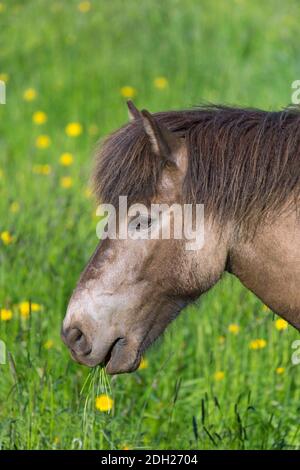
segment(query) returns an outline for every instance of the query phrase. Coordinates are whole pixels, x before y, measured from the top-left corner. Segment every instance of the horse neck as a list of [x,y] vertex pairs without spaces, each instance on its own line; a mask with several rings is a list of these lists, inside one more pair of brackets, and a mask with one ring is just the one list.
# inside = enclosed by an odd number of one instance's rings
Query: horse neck
[[230,249],[230,272],[238,277],[243,284],[254,293],[268,306],[276,313],[284,318],[300,330],[300,221],[296,211],[287,215],[278,217],[273,224],[260,228],[252,241],[238,243]]

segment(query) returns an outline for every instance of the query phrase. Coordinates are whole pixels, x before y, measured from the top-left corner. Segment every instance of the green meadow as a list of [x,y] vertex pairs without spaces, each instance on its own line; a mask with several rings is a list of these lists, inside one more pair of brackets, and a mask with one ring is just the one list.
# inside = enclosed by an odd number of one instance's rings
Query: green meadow
[[[300,449],[300,368],[291,363],[293,341],[300,338],[296,330],[281,321],[229,274],[210,292],[183,312],[146,354],[142,367],[136,373],[112,377],[107,390],[94,374],[82,390],[90,370],[73,362],[60,338],[60,329],[70,295],[81,272],[97,244],[95,202],[89,191],[89,179],[96,142],[127,121],[126,97],[132,97],[137,106],[152,111],[181,108],[209,102],[278,109],[290,104],[293,80],[300,79],[299,4],[296,0],[279,1],[243,0],[131,0],[125,1],[0,0],[0,80],[6,82],[6,105],[0,105],[0,339],[6,346],[6,363],[0,366],[0,449]],[[99,398],[104,393],[108,395],[110,412],[103,411]]]

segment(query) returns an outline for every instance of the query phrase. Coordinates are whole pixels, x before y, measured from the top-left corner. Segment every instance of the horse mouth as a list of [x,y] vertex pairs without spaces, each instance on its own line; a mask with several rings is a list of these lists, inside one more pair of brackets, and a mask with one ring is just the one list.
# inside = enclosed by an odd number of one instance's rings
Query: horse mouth
[[117,374],[135,371],[138,367],[140,363],[141,359],[141,355],[138,350],[131,345],[125,338],[117,338],[112,345],[109,350],[103,362],[103,366],[104,365],[108,374]]
[[111,359],[113,354],[114,349],[117,344],[118,343],[124,341],[124,338],[117,338],[112,344],[107,353],[104,359],[100,364],[101,365],[105,367],[107,366]]
[[136,371],[141,361],[141,355],[139,351],[132,347],[132,345],[124,338],[117,338],[109,348],[104,358],[100,358],[93,354],[93,349],[89,354],[81,355],[71,349],[70,351],[72,359],[81,364],[90,367],[95,367],[99,365],[106,368],[107,373],[112,375]]

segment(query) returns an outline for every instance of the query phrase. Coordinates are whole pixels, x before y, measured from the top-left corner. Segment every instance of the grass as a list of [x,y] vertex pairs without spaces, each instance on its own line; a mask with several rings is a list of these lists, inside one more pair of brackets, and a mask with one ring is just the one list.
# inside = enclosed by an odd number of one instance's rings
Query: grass
[[[185,107],[205,101],[278,109],[290,103],[292,81],[300,77],[298,29],[300,9],[297,0],[263,2],[192,0],[90,2],[90,11],[80,12],[79,1],[2,1],[0,5],[0,74],[7,74],[7,104],[0,107],[0,232],[9,231],[14,238],[10,244],[0,243],[0,307],[13,311],[12,320],[0,321],[0,337],[9,351],[7,365],[0,365],[0,449],[108,449],[137,448],[262,449],[299,448],[300,369],[291,363],[292,343],[299,335],[290,327],[278,332],[273,313],[264,311],[262,304],[233,278],[227,277],[195,305],[187,308],[146,356],[148,366],[133,374],[113,377],[109,393],[115,402],[111,414],[98,411],[93,403],[102,386],[97,391],[97,369],[90,378],[91,388],[81,391],[90,371],[72,362],[59,337],[60,326],[68,300],[80,273],[96,245],[94,203],[86,191],[91,165],[91,155],[97,140],[127,121],[127,111],[120,90],[124,85],[136,89],[135,103],[152,111]],[[18,306],[24,300],[41,305],[42,309],[23,317]],[[79,122],[84,129],[76,139],[66,135],[65,128],[69,122]],[[48,122],[39,126],[32,122],[32,114],[39,109],[47,114]],[[36,139],[41,133],[50,136],[51,145],[44,149],[35,148]],[[63,152],[74,154],[74,164],[65,168],[58,163]],[[34,174],[33,166],[51,164],[50,175]],[[27,88],[36,89],[37,99],[27,102],[22,97]],[[157,89],[152,81],[161,76],[168,78],[168,87]],[[250,349],[249,344],[259,337],[267,342],[263,349]],[[71,188],[61,188],[61,178],[71,176]],[[240,325],[238,334],[227,331],[230,324]],[[275,372],[278,367],[284,367],[282,375]]]

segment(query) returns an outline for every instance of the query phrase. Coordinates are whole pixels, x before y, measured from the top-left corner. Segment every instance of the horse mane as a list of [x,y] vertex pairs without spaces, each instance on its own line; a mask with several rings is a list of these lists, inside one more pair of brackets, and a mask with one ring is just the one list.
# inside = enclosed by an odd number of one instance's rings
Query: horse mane
[[[159,112],[154,114],[156,119],[178,135],[185,138],[189,157],[188,168],[183,187],[184,199],[186,203],[200,203],[204,204],[206,214],[210,213],[221,222],[232,220],[239,224],[250,227],[257,226],[270,212],[275,215],[290,203],[299,201],[300,189],[300,113],[296,108],[290,107],[281,111],[269,112],[257,109],[243,109],[212,105],[188,110]],[[105,140],[98,153],[93,175],[94,191],[99,201],[117,205],[119,195],[128,195],[128,204],[150,200],[156,193],[159,180],[163,168],[161,159],[154,155],[140,120],[134,120],[113,133]]]

